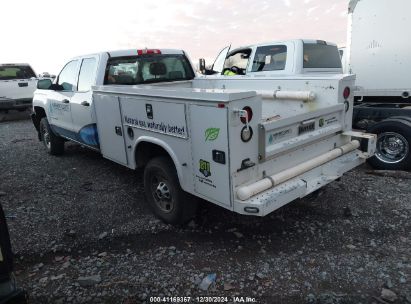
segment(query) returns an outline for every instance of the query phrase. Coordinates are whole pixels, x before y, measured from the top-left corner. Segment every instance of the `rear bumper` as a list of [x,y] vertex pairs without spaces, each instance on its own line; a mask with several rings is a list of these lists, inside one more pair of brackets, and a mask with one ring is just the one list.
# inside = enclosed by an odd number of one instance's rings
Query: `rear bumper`
[[1,99],[0,97],[0,110],[7,110],[16,109],[27,108],[31,106],[32,104],[32,98],[14,99]]
[[264,216],[274,211],[296,199],[301,198],[321,188],[327,184],[341,177],[343,174],[364,163],[368,155],[359,150],[354,150],[320,166],[306,172],[275,187],[269,189],[254,196],[247,200],[243,201],[238,199],[234,200],[234,211],[241,214],[260,216]]

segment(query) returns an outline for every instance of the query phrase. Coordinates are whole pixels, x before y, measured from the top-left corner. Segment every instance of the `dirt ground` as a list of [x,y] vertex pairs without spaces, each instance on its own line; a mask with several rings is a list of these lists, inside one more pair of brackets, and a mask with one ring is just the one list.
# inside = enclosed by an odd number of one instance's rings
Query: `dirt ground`
[[[161,223],[150,213],[145,204],[141,171],[132,171],[103,158],[99,154],[72,143],[66,143],[66,153],[60,157],[49,156],[39,141],[27,113],[0,116],[0,201],[7,215],[15,256],[15,271],[17,283],[28,291],[32,303],[176,303],[189,299],[191,303],[230,303],[241,300],[257,303],[411,303],[411,174],[407,172],[379,174],[364,166],[346,174],[342,179],[327,186],[316,197],[306,198],[290,204],[264,218],[242,216],[208,204],[203,205],[197,218],[184,227],[175,227]],[[201,289],[203,279],[209,274],[216,274],[215,282],[207,288]]]

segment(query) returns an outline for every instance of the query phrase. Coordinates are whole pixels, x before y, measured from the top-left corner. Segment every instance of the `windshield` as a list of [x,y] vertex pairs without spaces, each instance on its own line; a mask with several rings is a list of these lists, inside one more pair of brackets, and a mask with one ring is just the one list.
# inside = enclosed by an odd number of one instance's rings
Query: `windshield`
[[194,73],[188,60],[183,54],[162,55],[155,54],[153,55],[148,55],[121,57],[118,57],[110,59],[107,65],[105,79],[105,84],[115,84],[130,85],[183,80],[189,80],[194,78]]
[[342,68],[340,56],[337,46],[333,45],[320,44],[310,43],[304,43],[304,50],[303,61],[304,59],[303,68]]
[[0,80],[24,79],[29,79],[36,76],[34,72],[31,68],[30,66],[18,66],[12,65],[14,66],[0,66]]

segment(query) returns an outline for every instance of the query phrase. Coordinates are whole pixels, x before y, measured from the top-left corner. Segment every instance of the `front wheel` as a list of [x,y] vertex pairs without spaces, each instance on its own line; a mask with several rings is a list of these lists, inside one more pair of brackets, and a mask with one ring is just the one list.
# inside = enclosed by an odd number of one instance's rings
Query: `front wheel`
[[174,165],[170,158],[166,157],[157,157],[150,160],[146,166],[144,173],[144,187],[148,204],[150,208],[156,216],[165,222],[171,224],[182,224],[186,222],[195,215],[197,207],[197,200],[194,198],[191,199],[189,194],[183,191],[180,186],[176,170]]
[[376,152],[374,156],[369,159],[369,163],[376,169],[391,170],[405,170],[411,168],[411,123],[406,120],[396,119],[384,120],[372,126],[367,132],[377,134]]
[[64,150],[64,142],[63,138],[62,138],[57,135],[53,133],[46,117],[43,117],[40,122],[40,127],[39,125],[41,139],[49,154],[54,155],[59,155],[63,154]]

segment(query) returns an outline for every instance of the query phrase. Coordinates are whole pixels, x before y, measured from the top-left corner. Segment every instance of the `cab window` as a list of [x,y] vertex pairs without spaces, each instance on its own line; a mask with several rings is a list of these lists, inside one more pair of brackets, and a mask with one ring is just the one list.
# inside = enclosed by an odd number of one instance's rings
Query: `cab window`
[[78,61],[74,60],[66,64],[66,65],[60,73],[57,83],[59,85],[63,88],[64,91],[73,91],[73,89],[75,85],[76,78],[77,66]]
[[270,46],[266,46],[258,47],[253,61],[252,72],[273,71],[284,70],[286,65],[287,55],[287,47],[284,45],[272,45]]
[[95,58],[85,58],[87,59],[83,59],[79,75],[78,86],[78,91],[83,92],[89,91],[94,82],[97,62]]
[[238,75],[245,75],[247,67],[251,52],[251,49],[245,49],[243,50],[237,51],[233,51],[232,53],[228,55],[225,61],[223,70],[223,74],[228,71],[230,71]]

